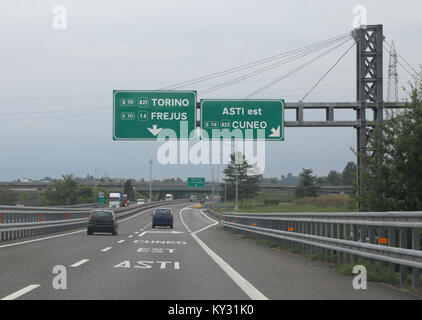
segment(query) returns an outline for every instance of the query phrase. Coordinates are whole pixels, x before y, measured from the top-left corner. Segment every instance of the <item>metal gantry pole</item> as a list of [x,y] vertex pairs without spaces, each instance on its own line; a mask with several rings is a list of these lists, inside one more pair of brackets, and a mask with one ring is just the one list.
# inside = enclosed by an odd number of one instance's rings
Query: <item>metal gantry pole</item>
[[373,103],[374,123],[383,121],[383,42],[384,38],[382,25],[369,25],[354,30],[353,35],[356,42],[356,52],[357,62],[356,66],[357,84],[357,97],[358,107],[356,111],[357,117],[357,178],[358,208],[360,212],[361,204],[359,200],[362,187],[361,175],[365,165],[362,156],[368,152],[368,146],[373,138],[373,129],[368,126],[368,121],[366,115],[366,110],[369,103]]

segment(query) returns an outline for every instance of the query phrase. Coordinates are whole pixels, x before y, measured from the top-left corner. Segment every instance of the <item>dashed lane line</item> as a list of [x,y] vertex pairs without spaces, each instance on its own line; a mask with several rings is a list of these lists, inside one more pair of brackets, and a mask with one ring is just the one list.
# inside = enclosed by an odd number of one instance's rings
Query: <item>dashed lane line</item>
[[14,300],[31,291],[39,287],[41,285],[39,284],[32,284],[7,296],[1,299],[2,300]]
[[82,260],[81,260],[71,265],[71,267],[77,267],[89,261],[89,259],[84,259]]
[[110,250],[111,249],[113,248],[111,247],[107,247],[105,248],[100,251],[105,252],[106,252]]

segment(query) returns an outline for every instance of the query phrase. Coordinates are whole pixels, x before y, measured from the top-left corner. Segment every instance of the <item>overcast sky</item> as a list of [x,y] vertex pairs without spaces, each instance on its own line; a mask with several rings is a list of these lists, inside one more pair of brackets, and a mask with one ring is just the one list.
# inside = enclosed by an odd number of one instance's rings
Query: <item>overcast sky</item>
[[[149,176],[148,159],[154,159],[154,178],[198,176],[209,177],[209,165],[158,165],[156,157],[158,142],[124,142],[112,140],[112,89],[149,90],[212,73],[308,45],[350,32],[354,18],[353,7],[360,4],[367,7],[368,24],[383,24],[386,40],[394,40],[398,51],[415,69],[420,62],[421,44],[417,35],[422,34],[422,2],[413,0],[391,1],[382,0],[356,1],[206,0],[91,1],[77,0],[61,1],[1,0],[0,28],[0,181],[26,177],[36,179],[46,176],[57,177],[67,173],[83,176],[89,174],[100,176],[141,178]],[[273,142],[266,145],[265,176],[278,176],[291,172],[296,174],[303,168],[312,168],[318,175],[326,175],[330,169],[342,170],[347,162],[356,160],[350,148],[356,144],[356,130],[347,128],[285,128],[285,142]],[[297,102],[343,53],[347,48],[347,44],[297,73],[260,93],[256,98],[283,98],[288,102]],[[305,101],[355,101],[355,50],[351,50],[321,84],[307,97]],[[300,60],[206,95],[200,95],[201,91],[243,73],[183,88],[199,91],[198,98],[242,98],[307,60]],[[54,15],[52,11],[59,4],[67,8],[67,30],[55,30],[52,25]],[[305,120],[321,120],[325,112],[305,113]],[[406,85],[409,75],[399,67],[400,86]],[[384,54],[384,86],[387,86],[388,55]],[[353,112],[338,113],[337,120],[351,119]],[[286,112],[287,120],[293,120],[293,113]]]

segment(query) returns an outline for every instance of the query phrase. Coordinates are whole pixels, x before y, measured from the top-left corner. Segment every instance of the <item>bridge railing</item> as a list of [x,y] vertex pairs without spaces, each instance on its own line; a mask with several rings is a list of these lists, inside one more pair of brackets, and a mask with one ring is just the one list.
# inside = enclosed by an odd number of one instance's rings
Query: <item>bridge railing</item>
[[[0,206],[0,241],[5,241],[28,237],[33,237],[56,232],[60,232],[78,228],[86,227],[90,215],[94,208],[74,208],[52,207],[29,207],[7,206]],[[117,219],[145,210],[168,203],[176,203],[181,201],[176,199],[175,201],[157,202],[120,208],[116,209],[112,209],[115,213]]]
[[368,263],[373,267],[378,260],[382,269],[389,268],[392,276],[399,270],[400,274],[400,284],[404,286],[407,282],[407,274],[411,273],[413,288],[420,288],[420,270],[422,266],[421,235],[422,225],[422,212],[349,213],[263,213],[218,213],[211,210],[207,210],[212,214],[224,225],[236,230],[275,241],[281,246],[288,248],[296,248],[307,255],[322,254],[337,260],[338,264],[351,263],[358,264],[363,262]]

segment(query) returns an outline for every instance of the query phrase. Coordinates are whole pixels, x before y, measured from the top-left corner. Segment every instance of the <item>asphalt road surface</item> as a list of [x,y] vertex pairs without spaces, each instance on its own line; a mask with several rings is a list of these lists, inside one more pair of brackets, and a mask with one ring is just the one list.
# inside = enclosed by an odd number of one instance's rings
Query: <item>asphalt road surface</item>
[[[120,220],[118,235],[101,234],[87,235],[84,229],[35,238],[0,243],[0,299],[160,299],[190,300],[211,299],[225,300],[268,299],[415,299],[415,296],[398,291],[384,284],[369,282],[367,290],[353,290],[352,277],[338,274],[334,269],[325,265],[259,245],[252,241],[246,240],[229,231],[198,209],[192,208],[192,203],[163,205],[172,208],[174,217],[174,229],[164,228],[151,229],[151,209]],[[66,273],[66,289],[55,289],[53,284],[64,286],[64,269]]]

